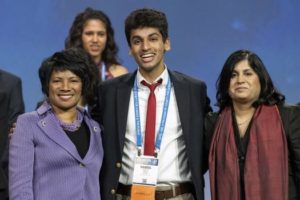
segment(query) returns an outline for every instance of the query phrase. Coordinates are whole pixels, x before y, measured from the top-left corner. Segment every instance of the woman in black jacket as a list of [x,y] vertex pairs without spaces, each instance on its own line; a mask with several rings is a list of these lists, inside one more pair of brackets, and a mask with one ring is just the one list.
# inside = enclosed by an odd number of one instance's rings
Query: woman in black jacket
[[211,190],[212,200],[238,200],[242,199],[249,200],[300,200],[300,107],[296,106],[288,106],[284,105],[284,96],[275,88],[271,79],[261,59],[253,52],[246,50],[238,50],[230,55],[226,61],[217,82],[217,103],[220,109],[218,113],[211,113],[207,116],[206,125],[207,151],[209,151],[209,163]]

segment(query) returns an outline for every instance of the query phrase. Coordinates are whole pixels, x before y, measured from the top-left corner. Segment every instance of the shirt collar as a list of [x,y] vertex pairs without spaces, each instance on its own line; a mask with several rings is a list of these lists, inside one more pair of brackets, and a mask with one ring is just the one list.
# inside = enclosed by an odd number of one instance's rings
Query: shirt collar
[[[166,86],[169,78],[168,70],[166,65],[165,64],[165,68],[163,72],[156,78],[154,82],[156,82],[160,79],[162,79],[162,84],[159,86],[157,87]],[[137,79],[137,84],[138,88],[142,88],[147,87],[143,85],[142,86],[141,81],[145,80],[148,84],[149,83],[142,75],[139,71],[140,70],[137,70],[136,81]]]

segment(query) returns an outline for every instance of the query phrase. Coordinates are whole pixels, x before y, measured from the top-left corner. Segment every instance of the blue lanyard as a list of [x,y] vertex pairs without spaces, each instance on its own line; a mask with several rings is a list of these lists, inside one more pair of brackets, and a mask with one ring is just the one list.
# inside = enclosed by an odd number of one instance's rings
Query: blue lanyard
[[[163,134],[165,127],[168,110],[170,98],[171,89],[171,85],[170,78],[169,78],[167,83],[166,90],[165,98],[163,108],[162,116],[159,130],[156,138],[155,151],[155,156],[159,152],[161,144]],[[142,145],[142,141],[141,126],[140,119],[139,102],[138,91],[137,80],[135,79],[133,91],[134,97],[135,120],[136,127],[137,143],[138,150],[139,156],[141,151]]]
[[106,80],[106,67],[104,62],[102,62],[101,65],[101,79],[102,81]]

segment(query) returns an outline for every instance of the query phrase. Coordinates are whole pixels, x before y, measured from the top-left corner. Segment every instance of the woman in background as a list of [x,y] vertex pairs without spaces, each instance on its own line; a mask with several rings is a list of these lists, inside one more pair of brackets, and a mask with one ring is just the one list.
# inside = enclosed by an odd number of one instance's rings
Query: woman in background
[[83,50],[71,48],[64,51],[58,52],[43,62],[39,70],[39,76],[41,83],[43,92],[47,97],[40,107],[35,111],[21,115],[17,121],[14,133],[11,137],[9,153],[9,183],[10,199],[37,199],[50,200],[57,199],[62,200],[79,199],[100,200],[99,174],[102,163],[103,153],[99,124],[91,119],[85,110],[76,106],[86,91],[91,90],[94,76],[91,73],[89,65],[93,63],[88,55]]
[[[84,49],[91,57],[96,65],[92,68],[95,75],[98,75],[98,79],[96,83],[122,75],[128,73],[127,69],[119,63],[117,56],[118,50],[114,37],[114,31],[111,24],[110,20],[107,15],[103,12],[99,10],[95,10],[91,8],[86,8],[85,10],[77,15],[69,31],[69,34],[66,39],[65,44],[66,49],[73,47],[80,48]],[[94,102],[96,97],[91,95],[91,93],[93,94],[97,91],[88,91],[86,97],[82,99],[79,103],[79,105],[84,106],[89,110],[89,108],[94,106]]]
[[91,8],[87,8],[81,13],[76,16],[71,28],[70,29],[69,34],[65,42],[65,48],[75,47],[82,48],[87,51],[98,67],[101,76],[101,80],[104,81],[104,80],[122,75],[128,72],[127,68],[121,65],[120,64],[117,58],[118,48],[115,41],[114,36],[114,31],[111,24],[110,20],[107,15],[103,12],[99,10],[95,10]]
[[217,114],[211,114],[207,117],[206,124],[208,144],[210,144],[209,159],[209,166],[212,200],[293,200],[300,199],[300,108],[296,106],[288,106],[284,105],[284,96],[275,88],[271,79],[261,59],[253,52],[246,50],[240,50],[231,54],[226,61],[217,82],[217,103],[220,109]]

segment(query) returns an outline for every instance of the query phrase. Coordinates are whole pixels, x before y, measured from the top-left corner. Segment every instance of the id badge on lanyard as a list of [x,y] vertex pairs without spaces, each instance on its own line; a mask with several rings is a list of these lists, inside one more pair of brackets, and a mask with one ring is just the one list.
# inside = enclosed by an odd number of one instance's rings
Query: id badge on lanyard
[[131,200],[155,200],[155,189],[157,181],[158,171],[158,158],[151,156],[136,156],[135,161],[133,176],[133,183],[131,191]]
[[[133,183],[131,191],[131,200],[155,200],[155,188],[157,183],[158,173],[158,158],[153,156],[145,156],[140,154],[140,150],[142,146],[142,136],[141,132],[140,119],[138,97],[138,89],[136,79],[135,81],[133,90],[134,96],[134,101],[135,115],[137,135],[137,145],[139,149],[139,152],[135,159],[134,169],[133,176]],[[164,103],[163,108],[162,118],[159,130],[157,135],[155,147],[156,151],[156,155],[160,148],[161,143],[166,121],[167,116],[170,97],[171,89],[171,83],[169,79],[166,88],[166,95]]]

